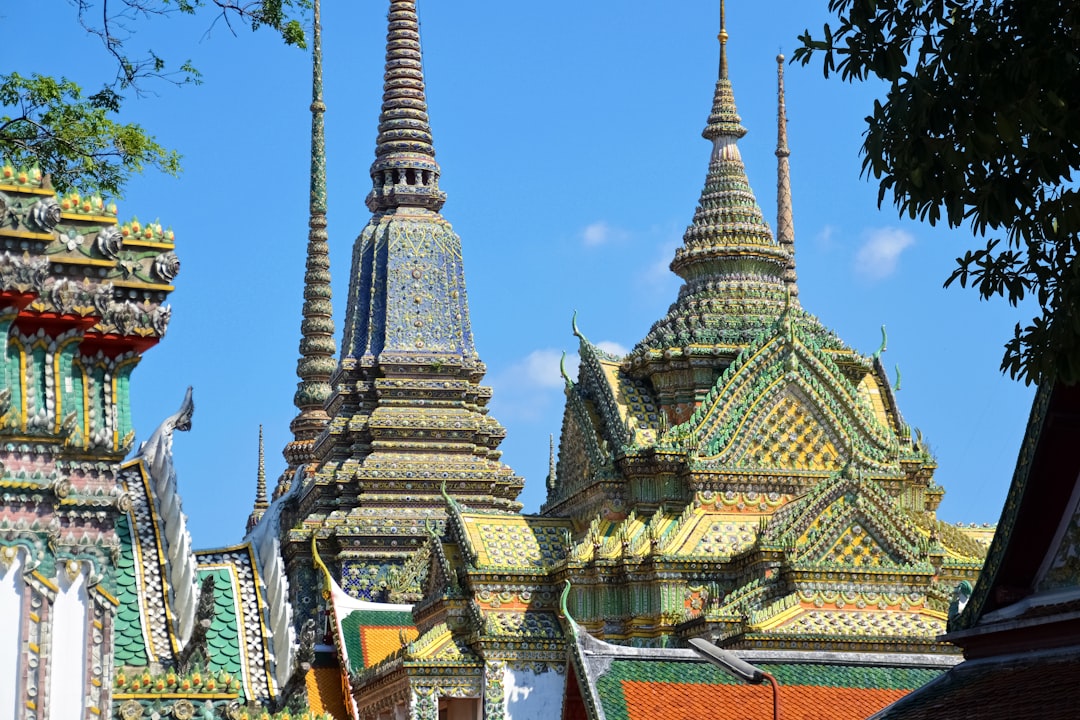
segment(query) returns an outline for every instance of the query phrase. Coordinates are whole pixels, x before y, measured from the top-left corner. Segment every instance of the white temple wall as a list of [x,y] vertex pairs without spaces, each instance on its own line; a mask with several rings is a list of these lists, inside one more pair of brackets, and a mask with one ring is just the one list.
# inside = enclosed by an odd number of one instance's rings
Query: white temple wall
[[[19,700],[19,689],[23,672],[20,666],[23,636],[23,616],[22,611],[25,593],[25,585],[22,574],[24,552],[15,549],[15,554],[9,565],[0,564],[0,720],[14,720],[17,716]],[[5,547],[0,552],[9,550]]]
[[84,717],[86,704],[86,684],[87,624],[89,600],[86,587],[86,575],[81,568],[72,580],[61,565],[56,582],[59,588],[52,609],[52,616],[48,702],[49,717],[55,719],[75,720]]
[[550,720],[562,717],[562,701],[565,688],[566,674],[550,670],[539,672],[529,669],[515,669],[507,666],[504,677],[505,699],[505,717],[509,720]]

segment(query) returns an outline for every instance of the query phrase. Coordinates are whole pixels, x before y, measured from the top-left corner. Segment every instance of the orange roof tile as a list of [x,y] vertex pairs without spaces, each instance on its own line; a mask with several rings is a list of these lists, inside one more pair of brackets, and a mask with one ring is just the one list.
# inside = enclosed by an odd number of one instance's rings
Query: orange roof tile
[[[772,718],[772,691],[767,685],[715,685],[637,681],[622,681],[622,687],[626,703],[628,720],[650,720],[661,717],[667,720],[747,720]],[[781,716],[787,720],[862,720],[907,694],[910,690],[894,690],[809,686],[782,686],[780,690]]]
[[402,635],[407,643],[414,640],[419,636],[415,626],[392,626],[390,627],[360,627],[359,631],[365,667],[374,666],[402,647]]
[[315,714],[326,713],[338,720],[351,720],[345,705],[344,695],[347,682],[338,667],[314,668],[309,669],[305,678],[307,694],[310,709]]

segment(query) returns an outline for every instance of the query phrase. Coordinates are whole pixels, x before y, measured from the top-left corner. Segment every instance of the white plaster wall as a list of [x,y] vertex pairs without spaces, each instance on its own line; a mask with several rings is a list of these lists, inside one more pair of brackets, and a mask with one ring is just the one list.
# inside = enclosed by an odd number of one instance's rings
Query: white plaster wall
[[55,720],[76,720],[85,716],[87,619],[88,599],[85,582],[85,573],[81,571],[70,581],[62,566],[56,580],[60,589],[53,604],[51,613],[52,623],[51,636],[48,707],[49,717]]
[[549,670],[538,673],[532,670],[518,670],[506,668],[504,679],[506,718],[510,720],[556,720],[562,716],[562,701],[565,688],[566,674]]
[[17,552],[14,561],[6,569],[0,564],[0,720],[13,720],[16,716],[18,697],[18,688],[22,685],[19,664],[21,654],[22,632],[22,603],[25,586],[22,577],[23,552]]

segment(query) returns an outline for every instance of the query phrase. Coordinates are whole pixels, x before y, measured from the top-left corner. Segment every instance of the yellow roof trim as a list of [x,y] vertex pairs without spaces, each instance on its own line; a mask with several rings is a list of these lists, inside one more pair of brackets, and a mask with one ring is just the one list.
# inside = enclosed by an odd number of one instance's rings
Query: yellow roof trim
[[159,285],[136,281],[113,280],[114,287],[120,287],[132,289],[142,289],[155,290],[167,292],[172,292],[175,288],[171,285]]
[[32,572],[32,576],[44,585],[51,590],[55,592],[59,592],[59,587],[53,582],[49,579],[42,575],[39,571],[36,570]]
[[20,192],[24,193],[40,195],[56,195],[54,190],[37,187],[30,187],[17,185],[0,184],[0,191]]
[[126,239],[122,242],[124,247],[137,247],[150,249],[171,250],[175,250],[175,244],[173,243],[151,241],[131,239]]
[[92,258],[74,257],[53,257],[50,262],[77,265],[112,268],[116,266],[115,261]]
[[116,607],[120,606],[120,601],[104,589],[97,585],[94,589],[95,591],[109,602]]
[[46,241],[52,241],[56,237],[51,233],[42,233],[29,231],[11,230],[0,230],[0,237],[8,237],[30,239]]
[[753,626],[753,631],[759,632],[771,630],[785,624],[808,609],[800,603],[796,602],[794,605],[778,613],[761,624]]
[[197,694],[189,693],[117,693],[112,696],[114,700],[141,699],[190,699],[194,698],[198,700],[222,700],[235,699],[239,697],[239,693],[201,693]]
[[85,214],[81,214],[69,212],[61,212],[61,219],[68,220],[116,224],[118,219],[112,216]]

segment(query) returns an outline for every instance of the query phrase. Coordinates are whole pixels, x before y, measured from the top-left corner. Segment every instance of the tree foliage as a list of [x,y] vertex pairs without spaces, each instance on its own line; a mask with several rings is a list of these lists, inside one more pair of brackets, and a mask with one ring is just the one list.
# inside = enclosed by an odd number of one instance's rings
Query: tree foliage
[[1002,369],[1030,384],[1052,375],[1071,383],[1080,380],[1080,200],[1074,174],[1080,167],[1080,4],[1072,0],[829,0],[829,9],[839,22],[824,27],[820,37],[805,31],[793,58],[806,64],[818,56],[826,76],[837,74],[845,81],[884,80],[888,87],[885,99],[874,103],[863,145],[863,173],[879,181],[879,205],[890,199],[902,215],[956,228],[966,223],[985,246],[963,253],[945,284],[972,285],[985,299],[1001,295],[1014,305],[1030,294],[1040,303],[1040,313],[1026,327],[1016,326],[1013,338],[1006,343]]
[[147,80],[166,80],[178,84],[197,83],[200,75],[189,60],[176,66],[154,49],[132,51],[130,44],[136,33],[140,21],[173,15],[206,15],[212,24],[223,23],[230,31],[235,32],[234,23],[248,25],[253,31],[266,26],[276,31],[287,45],[306,46],[306,36],[298,15],[311,8],[312,0],[75,0],[79,22],[85,30],[100,39],[105,49],[115,59],[117,71],[112,87],[119,90],[132,89],[139,93]]
[[179,155],[161,146],[138,125],[117,123],[111,116],[119,110],[119,97],[107,87],[91,97],[83,97],[81,88],[71,81],[38,75],[26,77],[14,73],[0,77],[0,105],[14,110],[0,117],[0,156],[17,166],[37,166],[50,175],[55,188],[62,193],[77,185],[81,190],[119,196],[128,177],[149,167],[174,175],[179,171]]
[[153,18],[177,15],[205,15],[211,26],[222,22],[231,32],[238,23],[256,30],[266,26],[277,32],[286,44],[305,47],[305,35],[299,17],[311,7],[311,0],[74,0],[79,24],[88,32],[100,39],[106,52],[115,62],[115,76],[104,81],[100,90],[90,95],[70,79],[39,75],[0,74],[0,158],[19,166],[36,166],[51,177],[54,186],[62,192],[77,185],[80,190],[119,196],[130,177],[151,168],[175,175],[180,171],[180,155],[163,147],[142,126],[117,121],[126,94],[140,95],[159,82],[181,85],[199,83],[200,73],[189,60],[178,62],[166,59],[167,53],[133,48],[140,23]]

